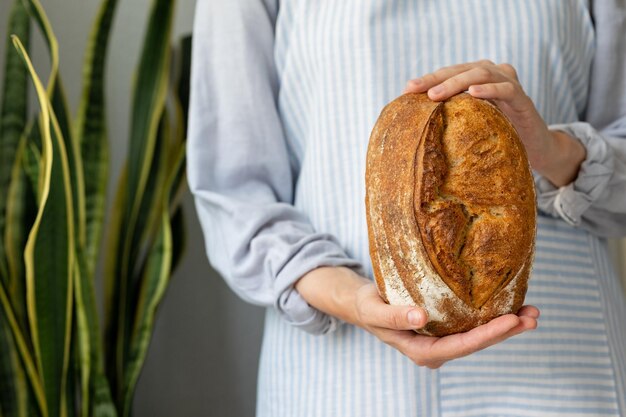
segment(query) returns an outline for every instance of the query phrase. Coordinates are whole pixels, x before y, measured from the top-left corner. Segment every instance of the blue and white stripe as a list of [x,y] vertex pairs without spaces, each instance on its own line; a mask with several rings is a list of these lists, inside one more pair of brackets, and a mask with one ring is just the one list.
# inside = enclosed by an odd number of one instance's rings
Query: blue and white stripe
[[[317,231],[334,234],[350,256],[362,262],[371,276],[364,212],[364,162],[370,130],[384,104],[400,94],[407,80],[449,64],[484,59],[513,64],[518,70],[521,82],[547,123],[565,123],[577,121],[586,104],[590,65],[594,50],[594,32],[586,0],[531,0],[506,2],[499,0],[385,0],[282,0],[276,26],[275,58],[279,77],[279,109],[292,160],[293,170],[299,173],[294,205],[307,215]],[[556,219],[541,216],[538,223],[536,260],[526,303],[537,305],[542,312],[539,329],[433,371],[415,366],[405,357],[358,328],[343,325],[335,333],[321,337],[309,335],[285,323],[274,310],[268,309],[259,377],[258,415],[262,417],[301,416],[420,416],[424,417],[497,416],[617,416],[626,414],[626,341],[625,334],[626,312],[623,293],[609,262],[605,242]]]

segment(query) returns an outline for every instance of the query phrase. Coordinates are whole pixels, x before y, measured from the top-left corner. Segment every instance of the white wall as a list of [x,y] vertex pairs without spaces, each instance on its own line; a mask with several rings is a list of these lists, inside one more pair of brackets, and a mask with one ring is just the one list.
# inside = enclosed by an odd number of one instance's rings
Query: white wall
[[[187,252],[184,262],[173,278],[159,313],[154,336],[147,361],[136,392],[135,417],[161,417],[211,416],[238,417],[254,415],[256,377],[263,311],[242,302],[233,295],[217,274],[211,270],[206,260],[203,241],[190,197],[185,200],[189,238]],[[111,175],[109,191],[110,197],[126,154],[131,84],[151,0],[118,0],[117,18],[114,25],[107,70],[108,120],[111,151]],[[71,107],[75,110],[80,92],[81,70],[84,50],[93,17],[99,5],[99,0],[42,0],[60,43],[61,70]],[[176,38],[191,31],[195,0],[179,0],[175,25]],[[6,20],[11,1],[1,0],[0,5],[0,68],[3,68],[5,46]],[[32,54],[40,74],[47,74],[46,55],[41,39],[38,35],[33,46]]]

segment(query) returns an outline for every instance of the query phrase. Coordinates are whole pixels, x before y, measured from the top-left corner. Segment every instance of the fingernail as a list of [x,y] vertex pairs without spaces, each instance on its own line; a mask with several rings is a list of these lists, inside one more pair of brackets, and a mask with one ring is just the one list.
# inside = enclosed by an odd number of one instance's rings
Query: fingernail
[[470,87],[472,91],[472,92],[477,93],[483,92],[484,91],[483,87],[479,86],[472,86]]
[[411,310],[408,314],[408,319],[411,324],[416,325],[422,325],[424,317],[420,310]]
[[429,92],[433,94],[438,95],[444,92],[444,87],[441,85],[437,85],[429,90]]
[[422,78],[418,78],[416,79],[410,80],[410,84],[413,86],[418,87],[422,85],[423,84],[423,80]]

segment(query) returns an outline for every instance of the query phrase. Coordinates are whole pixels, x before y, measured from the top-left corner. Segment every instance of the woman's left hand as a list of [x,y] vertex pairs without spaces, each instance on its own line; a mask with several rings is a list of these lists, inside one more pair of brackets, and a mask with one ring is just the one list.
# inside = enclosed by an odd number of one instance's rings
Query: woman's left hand
[[405,91],[418,93],[427,92],[430,99],[436,101],[442,101],[465,90],[474,97],[493,100],[507,116],[516,129],[525,147],[532,167],[557,186],[566,185],[576,178],[580,165],[587,155],[585,149],[579,141],[562,132],[550,131],[529,97],[524,91],[518,79],[516,69],[509,64],[496,64],[487,60],[462,64],[443,68],[408,82]]

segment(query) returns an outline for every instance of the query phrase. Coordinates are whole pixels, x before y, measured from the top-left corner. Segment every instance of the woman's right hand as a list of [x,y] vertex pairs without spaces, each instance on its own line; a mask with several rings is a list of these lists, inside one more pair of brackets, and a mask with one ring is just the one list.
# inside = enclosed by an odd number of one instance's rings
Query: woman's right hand
[[467,332],[443,337],[435,337],[419,335],[413,331],[425,326],[428,320],[425,310],[419,307],[403,306],[392,306],[385,303],[378,293],[375,284],[347,268],[323,267],[310,272],[298,281],[296,287],[300,294],[313,306],[326,313],[363,328],[374,335],[382,341],[398,350],[418,365],[434,369],[438,368],[448,361],[465,356],[503,341],[511,337],[536,328],[539,315],[538,308],[531,306],[523,306],[517,314],[504,315]]
[[443,337],[433,337],[420,335],[412,331],[422,327],[427,323],[426,314],[423,309],[414,307],[391,306],[385,303],[379,295],[374,283],[368,283],[357,290],[357,304],[358,324],[384,342],[400,351],[418,365],[434,369],[438,368],[448,361],[462,357],[486,348],[526,331],[536,328],[539,310],[532,306],[523,306],[518,315],[512,314],[504,315],[467,332]]

